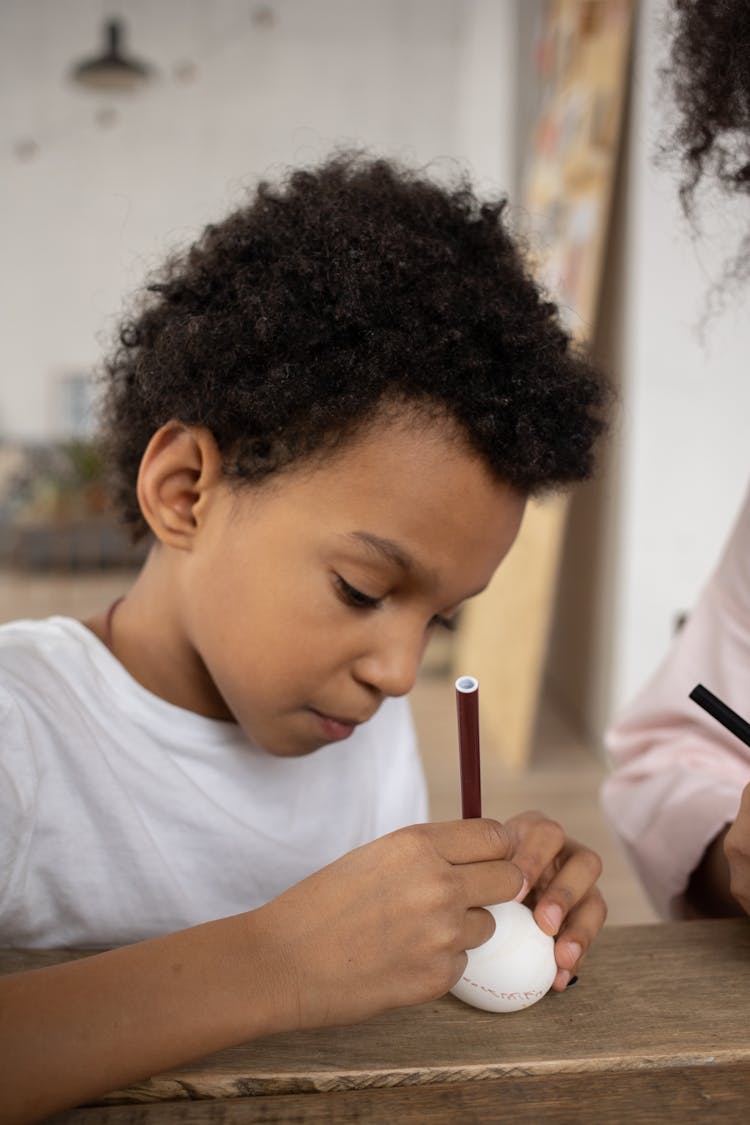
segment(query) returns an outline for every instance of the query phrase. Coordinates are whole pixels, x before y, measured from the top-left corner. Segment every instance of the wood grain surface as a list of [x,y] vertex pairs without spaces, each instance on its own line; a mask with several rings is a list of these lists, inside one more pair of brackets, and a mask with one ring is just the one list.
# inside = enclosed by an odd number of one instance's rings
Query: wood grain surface
[[324,1094],[244,1098],[228,1100],[110,1106],[73,1110],[50,1119],[46,1125],[173,1125],[187,1121],[194,1125],[379,1125],[490,1125],[506,1123],[572,1125],[662,1125],[674,1123],[715,1121],[725,1125],[747,1125],[750,1100],[750,1064],[709,1065],[626,1072],[615,1074],[553,1075],[542,1080],[522,1076],[499,1081],[347,1091]]
[[[299,1121],[378,1120],[374,1106],[383,1105],[382,1120],[448,1121],[446,1106],[454,1105],[452,1121],[466,1103],[475,1107],[465,1121],[506,1120],[497,1113],[512,1094],[514,1120],[596,1120],[591,1116],[545,1118],[544,1114],[568,1105],[572,1114],[581,1096],[598,1108],[600,1120],[619,1120],[602,1111],[607,1101],[639,1107],[633,1120],[646,1121],[645,1107],[722,1104],[721,1121],[731,1121],[735,1101],[750,1112],[750,921],[739,919],[605,929],[593,948],[575,986],[518,1013],[499,1015],[473,1009],[448,996],[429,1004],[394,1011],[357,1026],[278,1035],[226,1050],[100,1099],[100,1106],[60,1116],[59,1121],[123,1123],[181,1120],[189,1110],[190,1121]],[[39,966],[74,955],[74,951],[28,952],[0,952],[0,971]],[[528,1106],[528,1118],[518,1118],[519,1106]],[[684,1120],[684,1115],[653,1120]]]

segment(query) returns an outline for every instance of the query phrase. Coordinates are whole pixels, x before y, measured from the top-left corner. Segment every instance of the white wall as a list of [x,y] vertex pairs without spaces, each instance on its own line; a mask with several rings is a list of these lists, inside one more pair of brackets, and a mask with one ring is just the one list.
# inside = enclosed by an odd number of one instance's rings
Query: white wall
[[[112,10],[96,0],[4,0],[0,5],[0,247],[0,435],[41,436],[55,430],[54,379],[62,372],[94,366],[125,297],[171,245],[182,244],[237,202],[259,175],[289,163],[311,161],[342,141],[451,171],[455,160],[468,166],[484,190],[512,189],[515,179],[518,0],[275,0],[273,26],[256,26],[251,16],[259,6],[240,0],[131,0]],[[624,183],[620,191],[617,245],[608,280],[606,347],[624,384],[617,464],[603,482],[577,496],[564,590],[568,616],[555,671],[570,705],[595,734],[658,662],[670,638],[674,614],[691,605],[738,505],[748,473],[750,319],[746,295],[710,324],[704,349],[696,335],[708,288],[742,229],[736,210],[706,242],[692,244],[679,209],[674,176],[653,166],[656,134],[665,117],[657,80],[663,0],[641,0]],[[159,67],[159,81],[133,97],[95,96],[64,81],[71,63],[97,50],[102,19],[118,11],[128,21],[129,49]],[[570,659],[570,648],[586,634],[588,650],[586,667]],[[193,81],[181,81],[176,72],[186,60],[196,64]],[[22,159],[17,146],[28,138],[38,145],[33,157]],[[113,109],[117,118],[108,126],[96,122],[100,110]],[[605,501],[593,513],[586,508],[595,489]]]
[[[123,301],[168,249],[191,240],[205,222],[215,219],[243,199],[245,187],[286,165],[315,161],[335,145],[348,144],[453,171],[455,161],[469,167],[484,189],[512,186],[516,0],[281,0],[263,5],[237,0],[125,0],[112,8],[94,0],[2,0],[0,11],[0,102],[3,142],[0,152],[0,309],[0,435],[39,437],[57,431],[56,379],[65,372],[91,369],[109,338]],[[72,63],[98,52],[103,19],[116,13],[126,19],[128,51],[156,65],[160,78],[136,95],[105,96],[77,88],[64,78]],[[260,7],[272,10],[271,26],[252,20]],[[184,80],[184,63],[194,63],[194,77]]]
[[[632,91],[623,173],[618,194],[615,241],[609,260],[605,322],[600,345],[622,383],[622,409],[607,475],[575,497],[573,516],[578,532],[566,553],[563,589],[568,605],[559,614],[550,671],[556,689],[596,738],[612,714],[632,696],[664,656],[672,636],[676,614],[689,610],[712,568],[745,489],[750,467],[747,419],[750,414],[750,291],[729,295],[727,309],[708,323],[702,344],[699,329],[712,281],[721,279],[724,262],[734,252],[750,219],[750,207],[713,198],[701,211],[707,235],[696,243],[679,207],[676,172],[657,167],[654,159],[659,131],[669,124],[657,70],[665,55],[664,0],[641,0],[635,48]],[[580,613],[570,612],[578,597]]]
[[688,237],[678,204],[673,177],[655,168],[650,158],[661,113],[657,72],[660,57],[662,0],[647,0],[642,5],[634,85],[623,304],[624,330],[621,368],[625,391],[622,476],[620,487],[620,577],[613,621],[615,644],[615,706],[629,697],[659,660],[671,636],[674,614],[691,606],[713,563],[744,492],[750,467],[747,419],[750,415],[750,293],[734,295],[726,312],[709,323],[704,348],[696,334],[712,279],[720,278],[725,258],[735,250],[750,218],[746,201],[741,209],[716,200],[712,204],[727,221],[712,219],[708,206],[702,212],[711,235],[696,245]]

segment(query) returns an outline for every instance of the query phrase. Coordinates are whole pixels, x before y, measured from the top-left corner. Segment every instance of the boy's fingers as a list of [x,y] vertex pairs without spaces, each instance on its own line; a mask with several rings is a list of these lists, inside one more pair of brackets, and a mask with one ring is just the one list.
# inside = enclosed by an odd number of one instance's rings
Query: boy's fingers
[[495,921],[489,911],[479,908],[472,908],[466,912],[466,919],[462,936],[465,950],[472,949],[482,945],[492,937],[495,929]]
[[435,848],[443,858],[452,864],[468,864],[490,860],[500,860],[509,859],[512,847],[508,833],[500,822],[489,818],[467,819],[428,824],[420,827],[431,839]]
[[[536,885],[551,863],[555,863],[565,847],[566,839],[564,830],[560,824],[540,814],[524,814],[523,834],[518,835],[514,834],[512,823],[508,827],[514,844],[511,859],[522,871],[531,888]],[[537,817],[536,822],[529,823],[532,817]]]
[[540,927],[553,936],[559,932],[564,921],[573,910],[577,903],[589,896],[602,870],[601,858],[589,848],[574,843],[574,849],[559,870],[551,878],[538,898],[534,911],[534,916]]
[[[606,903],[598,890],[594,889],[570,914],[555,944],[555,958],[562,973],[567,972],[569,977],[578,971],[584,960],[591,944],[603,926],[606,919],[607,911]],[[561,979],[560,972],[554,985],[560,984],[564,987],[567,982]]]
[[462,865],[456,869],[456,874],[460,877],[465,900],[475,906],[482,907],[510,901],[516,897],[524,882],[523,874],[512,862],[499,860]]

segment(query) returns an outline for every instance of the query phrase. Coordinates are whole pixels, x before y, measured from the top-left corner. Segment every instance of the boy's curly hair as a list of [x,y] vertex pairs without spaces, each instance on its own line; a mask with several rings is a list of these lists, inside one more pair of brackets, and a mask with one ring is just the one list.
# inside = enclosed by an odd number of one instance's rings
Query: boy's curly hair
[[416,406],[454,419],[469,444],[497,477],[528,496],[590,475],[595,441],[604,428],[609,387],[573,344],[559,322],[555,306],[542,298],[503,225],[505,203],[479,204],[466,181],[449,190],[388,161],[344,153],[314,169],[294,171],[280,187],[263,182],[249,205],[209,228],[185,255],[171,259],[159,281],[149,286],[138,313],[121,327],[118,345],[106,364],[102,435],[113,466],[115,500],[136,538],[148,530],[137,504],[135,484],[141,457],[153,433],[170,419],[209,428],[218,444],[229,480],[254,482],[351,438],[386,405]]

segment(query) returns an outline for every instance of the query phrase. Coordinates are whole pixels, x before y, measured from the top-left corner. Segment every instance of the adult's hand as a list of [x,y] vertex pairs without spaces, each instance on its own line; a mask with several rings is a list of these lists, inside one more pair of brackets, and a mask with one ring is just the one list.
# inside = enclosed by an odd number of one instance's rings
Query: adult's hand
[[750,914],[750,783],[743,791],[739,810],[736,818],[725,834],[723,842],[723,849],[729,869],[729,888],[732,896],[746,914]]

